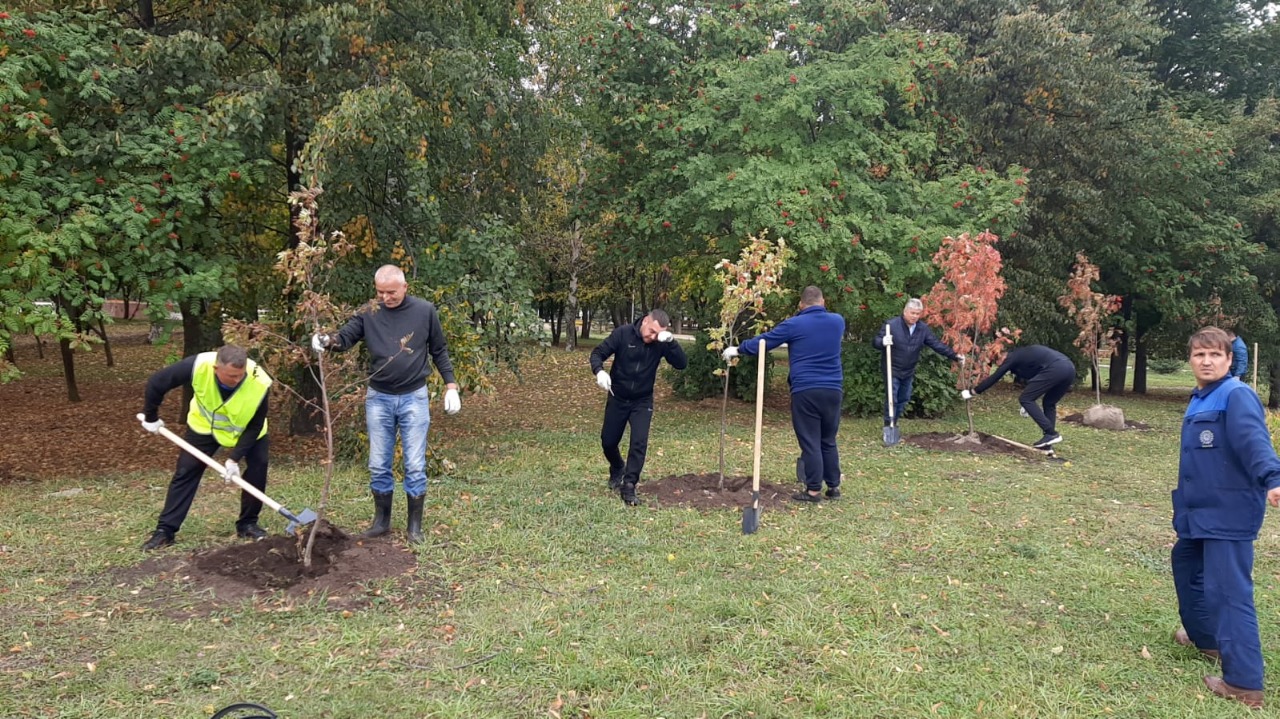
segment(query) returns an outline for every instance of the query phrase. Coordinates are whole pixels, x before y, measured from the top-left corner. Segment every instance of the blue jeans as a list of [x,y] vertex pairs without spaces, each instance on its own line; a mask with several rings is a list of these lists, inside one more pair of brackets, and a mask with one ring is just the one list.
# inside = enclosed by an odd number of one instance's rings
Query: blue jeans
[[[894,409],[894,417],[895,421],[900,420],[905,410],[911,399],[914,379],[913,375],[904,379],[900,379],[895,377],[892,380],[892,389],[895,400]],[[884,422],[887,427],[889,423],[888,407],[886,401],[884,409]]]
[[379,392],[371,388],[367,390],[365,406],[367,427],[370,443],[369,469],[371,491],[377,493],[389,493],[395,490],[395,479],[392,471],[398,430],[403,452],[405,494],[414,498],[424,495],[427,487],[426,466],[427,439],[430,422],[429,399],[428,391],[425,386],[411,393],[399,395]]

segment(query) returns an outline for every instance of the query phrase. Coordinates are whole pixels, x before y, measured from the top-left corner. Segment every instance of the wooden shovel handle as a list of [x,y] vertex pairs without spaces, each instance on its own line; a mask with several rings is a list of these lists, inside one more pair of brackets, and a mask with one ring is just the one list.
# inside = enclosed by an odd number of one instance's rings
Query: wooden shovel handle
[[766,353],[767,352],[765,340],[761,339],[759,343],[757,377],[753,471],[753,493],[758,495],[760,484],[761,462],[762,427]]

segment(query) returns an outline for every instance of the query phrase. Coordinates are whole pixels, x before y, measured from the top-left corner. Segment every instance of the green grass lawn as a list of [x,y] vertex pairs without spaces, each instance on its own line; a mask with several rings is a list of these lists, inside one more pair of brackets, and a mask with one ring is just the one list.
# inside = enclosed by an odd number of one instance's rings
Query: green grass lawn
[[[759,533],[744,537],[737,512],[625,506],[607,491],[597,442],[602,399],[585,366],[586,356],[552,352],[531,364],[523,385],[507,384],[494,397],[466,397],[462,415],[434,418],[432,441],[457,463],[457,475],[431,482],[427,541],[411,586],[371,585],[372,608],[347,614],[327,607],[323,596],[298,606],[268,599],[198,618],[178,618],[139,599],[149,587],[104,582],[111,572],[144,559],[139,549],[162,502],[167,472],[96,478],[88,460],[84,474],[46,483],[0,486],[0,604],[5,642],[0,663],[0,717],[201,717],[232,701],[257,700],[287,717],[1205,717],[1246,716],[1246,709],[1207,695],[1199,679],[1213,668],[1169,640],[1177,621],[1167,555],[1171,542],[1169,494],[1176,473],[1178,424],[1189,383],[1142,398],[1105,398],[1153,429],[1119,434],[1063,424],[1065,464],[883,448],[879,420],[845,420],[841,430],[844,500],[765,512]],[[720,402],[685,403],[666,396],[657,405],[646,477],[715,471]],[[232,491],[209,481],[173,551],[221,547],[237,510]],[[1279,542],[1274,518],[1258,543],[1257,593],[1264,645],[1275,668],[1280,635]],[[1006,386],[976,399],[980,430],[1026,441],[1040,436]],[[765,478],[788,482],[797,452],[786,412],[770,410],[764,427]],[[338,525],[357,530],[370,518],[364,469],[344,466],[330,510]],[[277,466],[270,489],[288,506],[315,505],[321,476],[317,466]],[[733,405],[729,462],[734,473],[750,473],[752,407]],[[962,413],[935,421],[904,421],[904,434],[963,429]],[[1093,395],[1081,390],[1067,396],[1061,414],[1087,409]],[[403,495],[399,495],[394,527],[403,532]],[[72,487],[88,491],[67,499],[48,495]]]

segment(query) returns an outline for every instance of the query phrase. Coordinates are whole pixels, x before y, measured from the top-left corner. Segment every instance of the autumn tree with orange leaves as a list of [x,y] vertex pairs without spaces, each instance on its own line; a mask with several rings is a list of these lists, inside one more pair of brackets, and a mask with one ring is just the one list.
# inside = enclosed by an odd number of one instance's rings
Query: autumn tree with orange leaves
[[1084,253],[1077,253],[1073,271],[1067,282],[1067,292],[1058,298],[1059,303],[1080,329],[1079,334],[1073,342],[1090,361],[1093,369],[1096,404],[1101,404],[1101,387],[1100,358],[1112,356],[1116,350],[1115,329],[1106,327],[1107,321],[1121,306],[1121,297],[1114,295],[1108,295],[1093,291],[1092,283],[1100,279],[1099,270]]
[[[970,389],[989,374],[1003,359],[1009,345],[1014,342],[1022,331],[1002,327],[996,330],[999,302],[1007,288],[1001,275],[1002,257],[994,245],[999,238],[988,230],[973,237],[968,232],[955,237],[945,237],[933,258],[933,264],[942,271],[942,277],[922,299],[926,308],[926,321],[942,329],[942,341],[956,352],[965,356],[966,361],[955,366],[960,389]],[[970,438],[975,436],[972,407],[966,402]]]

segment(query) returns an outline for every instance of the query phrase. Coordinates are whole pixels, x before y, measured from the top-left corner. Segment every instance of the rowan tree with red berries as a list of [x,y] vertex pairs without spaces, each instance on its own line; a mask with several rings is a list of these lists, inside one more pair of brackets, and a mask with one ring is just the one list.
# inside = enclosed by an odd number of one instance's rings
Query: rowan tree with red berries
[[[926,308],[926,321],[942,329],[942,341],[967,360],[955,367],[960,389],[970,389],[1002,361],[1007,349],[1022,332],[1004,327],[996,328],[999,304],[1007,286],[1001,274],[1003,265],[1000,253],[993,245],[1000,239],[989,231],[983,231],[975,237],[966,232],[954,237],[945,237],[933,258],[933,265],[942,271],[942,276],[922,299]],[[975,436],[971,403],[966,402],[970,437]]]

